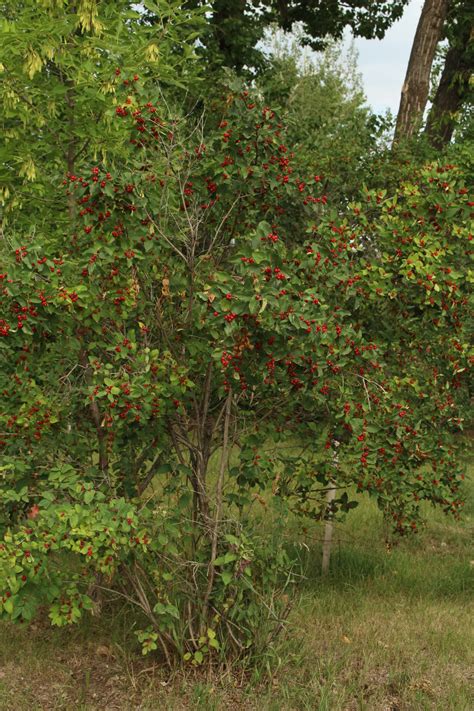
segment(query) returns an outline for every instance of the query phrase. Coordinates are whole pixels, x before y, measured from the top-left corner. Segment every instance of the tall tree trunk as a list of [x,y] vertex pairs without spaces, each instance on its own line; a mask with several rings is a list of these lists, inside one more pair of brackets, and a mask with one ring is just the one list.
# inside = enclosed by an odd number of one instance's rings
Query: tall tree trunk
[[437,149],[441,149],[451,141],[456,122],[456,116],[461,108],[469,92],[470,80],[473,70],[473,28],[471,24],[466,24],[461,35],[449,49],[446,56],[445,63],[438,88],[427,120],[426,131],[431,144]]
[[440,39],[446,17],[449,4],[449,0],[425,0],[413,43],[405,79],[401,93],[401,97],[394,139],[394,146],[402,139],[412,136],[422,118],[428,97],[430,74],[437,45]]

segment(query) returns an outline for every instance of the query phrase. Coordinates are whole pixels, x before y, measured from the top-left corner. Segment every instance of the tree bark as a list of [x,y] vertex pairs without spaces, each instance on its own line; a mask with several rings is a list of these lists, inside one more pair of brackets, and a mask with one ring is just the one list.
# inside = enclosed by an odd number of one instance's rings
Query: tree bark
[[455,128],[457,115],[468,95],[470,86],[470,80],[473,69],[473,28],[471,24],[466,24],[460,37],[449,49],[446,56],[445,63],[438,88],[427,120],[426,131],[430,143],[437,149],[441,149],[450,142]]
[[[322,575],[327,575],[329,571],[332,544],[333,534],[333,521],[330,517],[325,524],[323,544],[322,569]],[[327,507],[329,508],[336,495],[336,489],[334,485],[327,490],[326,499]]]
[[[91,398],[89,405],[89,409],[91,416],[97,435],[99,462],[99,467],[108,482],[108,471],[109,467],[106,431],[102,423],[102,416],[97,402]],[[92,380],[91,371],[86,350],[82,347],[79,356],[79,360],[84,370],[86,382],[91,385]]]
[[333,465],[336,473],[332,479],[326,494],[326,501],[327,511],[330,517],[326,520],[324,532],[323,546],[322,567],[322,574],[327,575],[329,571],[333,535],[333,522],[332,513],[330,513],[331,506],[336,496],[336,479],[339,462],[337,452],[340,442],[334,439],[333,444]]
[[402,89],[394,139],[394,146],[401,140],[412,136],[422,119],[428,98],[430,75],[436,48],[440,39],[447,14],[449,4],[449,0],[425,0],[413,43],[404,83]]
[[224,415],[224,423],[221,456],[218,477],[216,488],[214,520],[212,525],[211,534],[211,552],[208,571],[208,582],[203,604],[202,623],[203,621],[203,633],[206,628],[209,608],[209,603],[214,585],[215,575],[215,561],[217,557],[219,538],[221,531],[223,500],[223,490],[225,473],[228,467],[230,454],[229,440],[229,436],[232,402],[232,390],[229,389],[225,404]]

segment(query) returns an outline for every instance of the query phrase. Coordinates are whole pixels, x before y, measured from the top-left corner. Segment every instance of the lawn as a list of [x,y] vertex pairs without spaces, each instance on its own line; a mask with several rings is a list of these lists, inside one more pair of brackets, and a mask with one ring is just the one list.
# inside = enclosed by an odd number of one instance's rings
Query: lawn
[[268,711],[415,711],[429,709],[444,711],[472,711],[474,707],[474,653],[473,606],[474,554],[472,547],[474,488],[472,479],[466,486],[468,498],[463,521],[457,522],[427,508],[427,526],[418,536],[390,548],[385,545],[385,528],[378,511],[370,501],[364,501],[336,531],[329,577],[321,578],[320,571],[322,529],[315,525],[302,531],[297,521],[288,532],[288,545],[299,547],[306,574],[290,615],[286,634],[278,639],[276,647],[253,676],[230,672],[213,677],[203,671],[171,674],[150,657],[142,658],[130,650],[129,620],[121,610],[88,620],[80,627],[55,630],[40,622],[21,629],[5,623],[0,628],[0,709],[7,711],[66,710],[127,710],[234,709]]

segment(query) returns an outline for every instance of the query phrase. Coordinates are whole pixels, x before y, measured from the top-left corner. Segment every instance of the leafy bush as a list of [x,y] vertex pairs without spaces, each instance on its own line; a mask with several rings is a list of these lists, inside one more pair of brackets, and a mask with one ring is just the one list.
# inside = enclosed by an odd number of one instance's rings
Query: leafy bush
[[[471,208],[461,177],[453,166],[426,166],[389,196],[378,190],[367,194],[365,204],[352,204],[345,217],[329,208],[318,176],[304,176],[276,113],[245,92],[213,102],[213,121],[183,119],[137,80],[127,81],[123,98],[113,109],[116,141],[128,146],[119,169],[100,164],[65,179],[70,219],[68,230],[53,216],[42,234],[12,235],[2,275],[0,343],[6,366],[0,374],[2,471],[0,491],[0,596],[3,617],[28,620],[45,604],[55,625],[73,622],[96,604],[97,591],[118,593],[139,609],[144,625],[139,637],[145,653],[159,646],[171,665],[176,654],[196,664],[223,655],[246,655],[269,643],[282,627],[289,606],[283,592],[292,574],[281,537],[270,547],[252,529],[252,505],[273,505],[283,526],[288,509],[318,519],[354,508],[347,491],[353,486],[370,493],[401,534],[417,528],[423,498],[456,514],[461,506],[454,433],[461,426],[467,402],[466,259],[470,235],[467,223]],[[337,486],[337,496],[328,510],[325,495],[329,486]],[[336,442],[340,467],[333,467]]]

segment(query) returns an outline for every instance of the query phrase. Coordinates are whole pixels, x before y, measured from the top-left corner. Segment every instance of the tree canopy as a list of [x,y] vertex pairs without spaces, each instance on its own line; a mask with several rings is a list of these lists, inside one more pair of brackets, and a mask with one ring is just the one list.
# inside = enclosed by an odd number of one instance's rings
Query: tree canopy
[[[230,67],[240,72],[245,69],[260,69],[264,60],[258,44],[264,37],[265,29],[273,24],[285,30],[291,30],[296,23],[301,24],[304,30],[304,43],[316,50],[322,49],[328,37],[341,38],[345,29],[350,28],[354,35],[367,38],[382,37],[393,22],[401,16],[407,0],[383,1],[363,0],[326,0],[295,2],[291,0],[213,0],[207,13],[207,26],[200,36],[205,55],[211,62]],[[195,9],[209,7],[209,3],[198,0],[185,0],[184,7]]]

